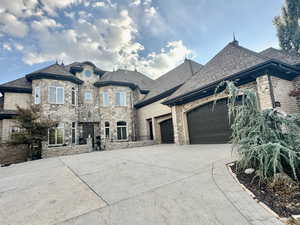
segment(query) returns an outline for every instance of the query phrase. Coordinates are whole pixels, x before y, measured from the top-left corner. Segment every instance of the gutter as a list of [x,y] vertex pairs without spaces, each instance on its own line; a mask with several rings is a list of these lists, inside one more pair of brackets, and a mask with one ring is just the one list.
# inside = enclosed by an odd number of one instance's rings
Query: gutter
[[213,82],[200,88],[194,90],[176,97],[172,99],[165,101],[161,104],[168,105],[175,105],[180,104],[180,102],[192,97],[200,93],[208,90],[217,86],[217,84],[218,84],[223,81],[240,79],[246,77],[248,74],[259,71],[259,70],[266,69],[266,67],[273,66],[280,66],[280,68],[290,70],[291,72],[298,73],[300,74],[300,70],[295,67],[281,62],[276,60],[269,60],[267,61],[262,63],[255,66],[249,68],[245,70],[223,78]]

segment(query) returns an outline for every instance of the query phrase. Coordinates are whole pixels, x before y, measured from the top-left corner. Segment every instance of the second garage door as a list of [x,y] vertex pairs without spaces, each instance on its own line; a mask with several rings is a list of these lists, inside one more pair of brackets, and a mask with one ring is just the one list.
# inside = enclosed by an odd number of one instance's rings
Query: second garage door
[[192,144],[211,144],[228,143],[229,140],[232,133],[229,123],[226,99],[224,99],[217,102],[213,110],[213,102],[203,105],[187,113],[187,117],[189,134],[190,142]]
[[174,137],[173,124],[172,119],[167,119],[169,120],[166,120],[160,123],[161,135],[162,143],[174,143]]

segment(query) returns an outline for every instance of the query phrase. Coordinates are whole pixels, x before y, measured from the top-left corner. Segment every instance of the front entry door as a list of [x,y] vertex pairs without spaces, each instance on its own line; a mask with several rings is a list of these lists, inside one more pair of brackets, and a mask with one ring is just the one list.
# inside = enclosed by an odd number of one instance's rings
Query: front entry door
[[86,141],[89,136],[92,138],[93,148],[94,146],[94,124],[92,123],[84,123],[82,124],[83,130],[82,138],[85,144],[86,144]]

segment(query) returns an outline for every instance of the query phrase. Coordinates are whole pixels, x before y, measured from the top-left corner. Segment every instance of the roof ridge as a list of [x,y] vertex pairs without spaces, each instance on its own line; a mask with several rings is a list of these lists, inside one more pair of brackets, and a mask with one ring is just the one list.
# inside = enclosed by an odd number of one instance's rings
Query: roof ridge
[[266,60],[270,60],[271,58],[264,56],[259,53],[249,49],[240,45],[232,44],[234,43],[228,43],[234,46],[235,47],[239,48],[248,52],[262,59]]

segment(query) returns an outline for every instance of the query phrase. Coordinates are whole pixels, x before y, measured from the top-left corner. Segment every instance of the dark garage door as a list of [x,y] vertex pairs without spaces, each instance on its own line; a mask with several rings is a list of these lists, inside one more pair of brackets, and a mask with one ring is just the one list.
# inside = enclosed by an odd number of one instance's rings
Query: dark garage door
[[173,124],[172,119],[168,119],[168,120],[161,122],[160,125],[161,133],[162,143],[174,143],[174,137]]
[[213,110],[213,102],[206,104],[195,109],[187,113],[187,117],[189,134],[190,142],[192,144],[210,144],[227,143],[230,139],[232,132],[229,124],[227,108],[226,99],[218,100]]

